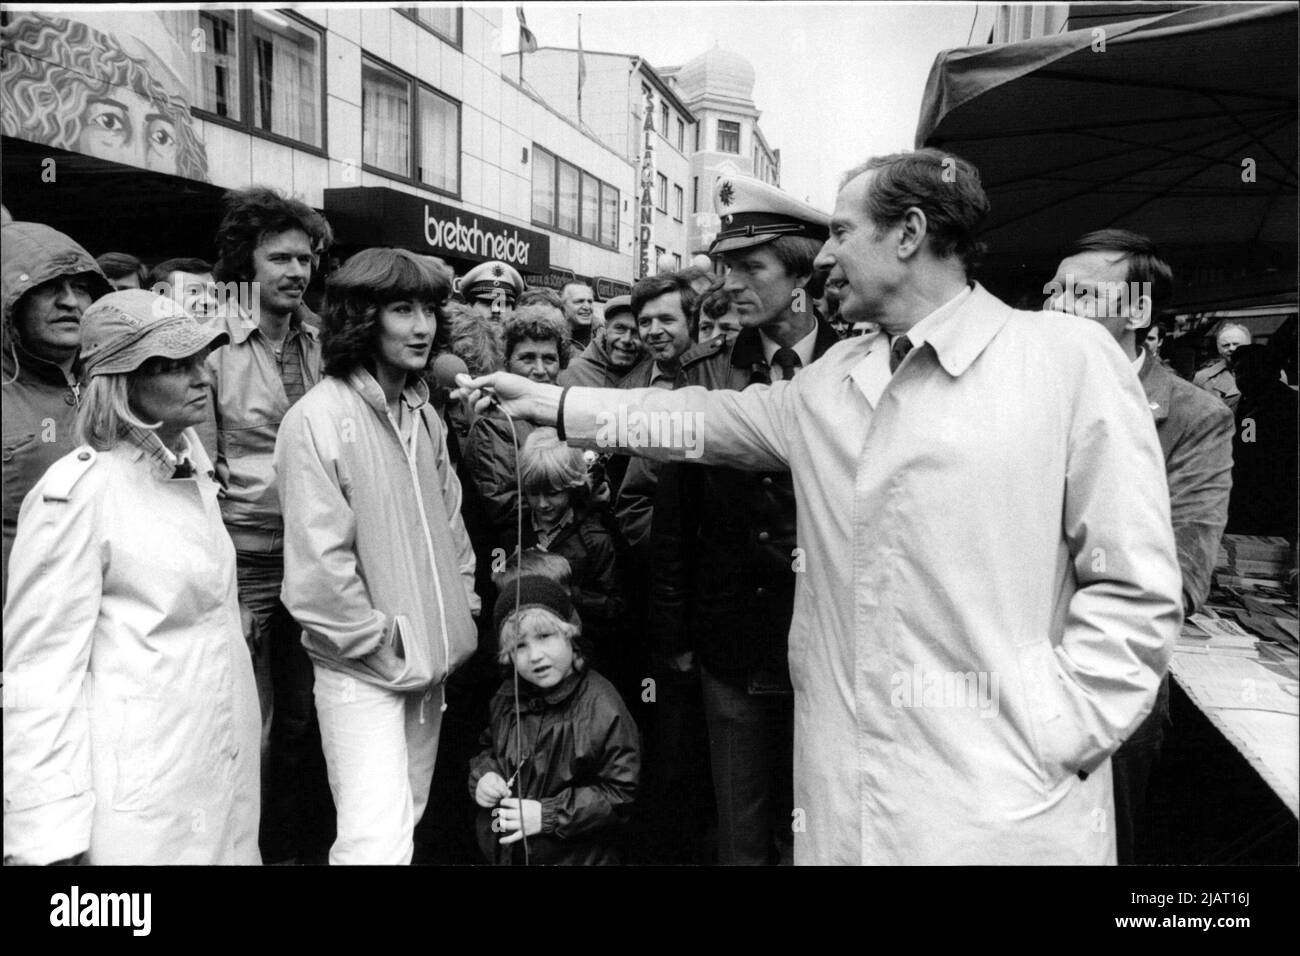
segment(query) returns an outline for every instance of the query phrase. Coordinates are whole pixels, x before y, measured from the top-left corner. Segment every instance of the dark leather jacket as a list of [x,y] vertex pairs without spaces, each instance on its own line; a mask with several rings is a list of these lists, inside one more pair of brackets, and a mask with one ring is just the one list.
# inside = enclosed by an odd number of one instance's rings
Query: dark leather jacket
[[[640,771],[640,747],[638,729],[613,685],[590,667],[574,674],[547,692],[520,679],[520,730],[516,737],[513,680],[505,680],[491,701],[491,724],[479,740],[483,749],[470,763],[469,782],[471,800],[480,779],[491,770],[508,782],[519,766],[517,740],[522,740],[524,768],[511,793],[541,803],[541,833],[528,838],[531,864],[587,865],[620,863],[618,830],[628,823],[637,791]],[[501,833],[492,832],[490,810],[479,808],[477,824],[479,844],[490,861],[500,864],[523,864],[521,845],[500,846]]]
[[[692,649],[713,675],[741,687],[754,683],[774,690],[789,687],[787,645],[796,585],[796,514],[793,484],[788,472],[757,473],[682,462],[661,469],[651,535],[652,585],[650,630],[657,651],[670,656]],[[711,358],[688,366],[685,385],[742,390],[755,384],[771,384],[758,329],[745,329],[729,349],[718,341]],[[818,320],[814,360],[840,340],[831,325]]]

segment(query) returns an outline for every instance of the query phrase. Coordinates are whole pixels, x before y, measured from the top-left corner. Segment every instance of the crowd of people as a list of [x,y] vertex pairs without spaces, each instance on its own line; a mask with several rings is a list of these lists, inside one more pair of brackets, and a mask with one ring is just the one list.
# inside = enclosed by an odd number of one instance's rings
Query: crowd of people
[[[5,854],[6,863],[536,863],[1127,862],[1168,714],[1167,664],[1181,618],[1205,602],[1222,531],[1294,536],[1296,400],[1277,355],[1237,325],[1217,330],[1218,357],[1188,383],[1152,349],[1174,275],[1148,238],[1112,228],[1078,238],[1046,283],[1043,312],[1013,311],[968,277],[987,203],[975,168],[931,149],[877,158],[847,173],[832,216],[747,176],[724,177],[714,196],[723,225],[709,252],[716,267],[649,276],[598,310],[589,284],[531,289],[509,264],[485,261],[458,279],[441,260],[400,249],[364,248],[323,277],[336,236],[320,212],[266,187],[228,193],[213,261],[90,253],[46,224],[3,225],[4,508]],[[656,441],[601,426],[630,411],[699,422],[695,441]],[[927,696],[941,675],[973,678],[971,707]],[[470,375],[453,383],[435,370],[444,355]]]

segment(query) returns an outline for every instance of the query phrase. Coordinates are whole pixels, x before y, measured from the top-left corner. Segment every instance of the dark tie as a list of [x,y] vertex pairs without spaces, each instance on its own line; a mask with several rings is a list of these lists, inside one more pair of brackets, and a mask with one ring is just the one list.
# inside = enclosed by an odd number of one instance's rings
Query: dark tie
[[801,367],[801,361],[798,355],[792,348],[782,347],[777,350],[773,358],[774,363],[781,368],[783,381],[793,379],[797,369]]
[[898,367],[906,356],[913,348],[913,343],[906,335],[902,335],[895,340],[891,348],[889,363],[890,367],[891,375],[896,371]]
[[172,478],[176,479],[193,477],[195,473],[191,463],[188,459],[179,462],[176,467]]

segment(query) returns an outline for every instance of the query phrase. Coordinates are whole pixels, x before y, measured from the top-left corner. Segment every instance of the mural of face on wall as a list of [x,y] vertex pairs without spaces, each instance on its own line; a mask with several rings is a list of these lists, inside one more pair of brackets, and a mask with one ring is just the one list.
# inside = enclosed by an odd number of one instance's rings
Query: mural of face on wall
[[[129,21],[135,18],[156,18],[156,13],[114,13],[123,36],[136,35],[124,43],[119,37],[80,21],[29,13],[15,13],[0,33],[5,62],[0,70],[0,121],[4,134],[129,165],[208,182],[207,158],[204,145],[195,132],[188,91],[166,60],[175,56],[159,29],[134,30]],[[147,47],[138,36],[156,38],[154,47]]]

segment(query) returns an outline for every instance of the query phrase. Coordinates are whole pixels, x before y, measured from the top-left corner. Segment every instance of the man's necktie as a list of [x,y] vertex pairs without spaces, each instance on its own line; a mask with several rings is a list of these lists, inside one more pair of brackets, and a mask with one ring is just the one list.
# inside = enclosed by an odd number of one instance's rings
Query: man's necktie
[[773,363],[782,369],[782,379],[787,381],[793,378],[797,370],[802,364],[798,355],[792,348],[782,347],[777,350],[773,358]]
[[902,335],[895,340],[891,348],[889,362],[891,375],[895,372],[905,357],[913,349],[913,343],[906,335]]
[[195,472],[190,461],[187,459],[179,462],[176,467],[172,478],[175,479],[194,477]]

